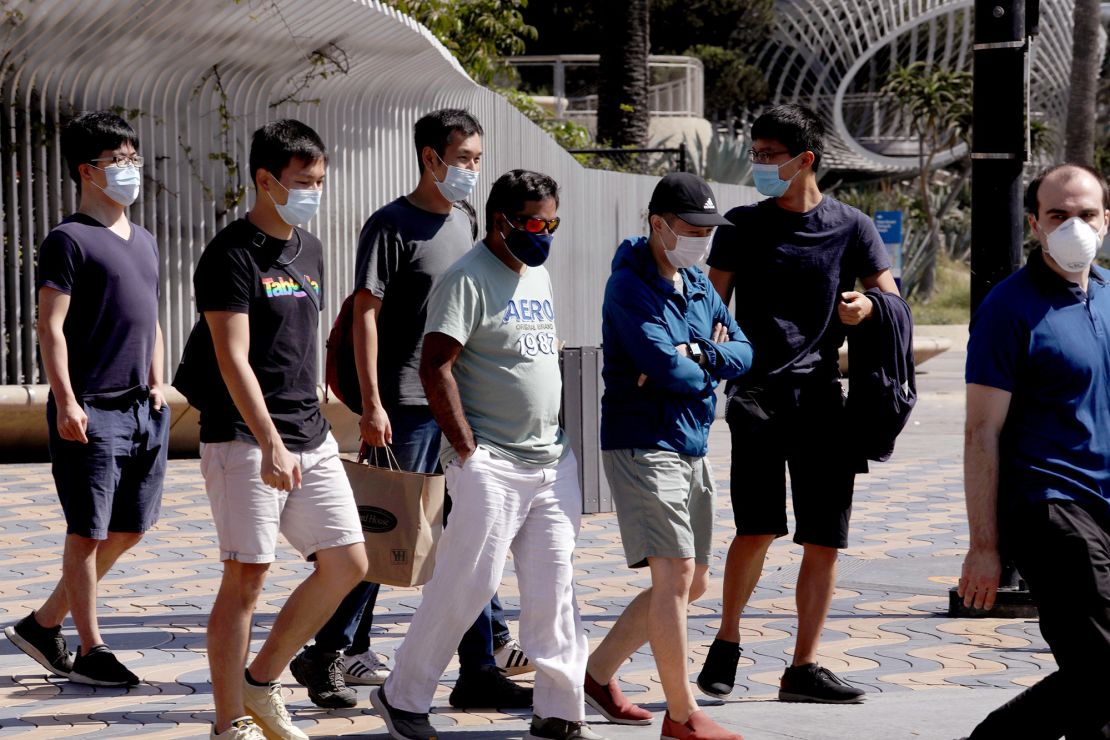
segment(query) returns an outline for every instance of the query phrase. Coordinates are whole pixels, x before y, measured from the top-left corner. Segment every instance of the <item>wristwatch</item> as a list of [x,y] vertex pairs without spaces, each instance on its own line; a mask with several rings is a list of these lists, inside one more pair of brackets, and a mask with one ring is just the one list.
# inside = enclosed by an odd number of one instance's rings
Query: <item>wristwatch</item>
[[699,343],[695,341],[687,343],[687,348],[688,356],[700,366],[704,366],[706,359],[706,355],[702,350]]

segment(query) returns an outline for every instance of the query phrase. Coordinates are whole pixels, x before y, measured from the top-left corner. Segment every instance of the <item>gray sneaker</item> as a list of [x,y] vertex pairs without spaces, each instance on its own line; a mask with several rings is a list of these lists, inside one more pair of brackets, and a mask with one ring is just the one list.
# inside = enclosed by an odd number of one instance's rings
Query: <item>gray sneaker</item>
[[606,740],[608,739],[591,730],[587,723],[582,721],[569,721],[554,717],[544,718],[533,716],[529,731],[524,740]]
[[69,678],[74,662],[74,654],[67,649],[66,641],[61,632],[61,626],[50,628],[39,626],[32,612],[13,626],[4,628],[4,633],[10,642],[54,675],[65,678]]
[[306,687],[310,700],[316,705],[323,708],[349,708],[357,705],[357,692],[345,684],[343,672],[343,662],[338,652],[328,653],[318,651],[314,649],[305,649],[290,662],[290,670],[296,681]]

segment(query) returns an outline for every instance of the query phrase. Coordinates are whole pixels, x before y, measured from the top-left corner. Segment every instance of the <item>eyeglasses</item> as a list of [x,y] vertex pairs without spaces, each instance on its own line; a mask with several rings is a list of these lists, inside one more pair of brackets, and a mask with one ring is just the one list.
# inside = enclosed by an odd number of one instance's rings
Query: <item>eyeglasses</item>
[[749,149],[749,155],[752,162],[758,164],[766,164],[770,163],[770,160],[781,155],[791,153],[787,150],[780,150],[776,151],[770,150],[758,151],[754,149]]
[[[560,225],[561,220],[558,216],[550,220],[529,216],[515,216],[509,217],[506,213],[506,217],[512,227],[526,232],[532,234],[539,234],[545,231],[549,234],[554,234]],[[520,222],[519,228],[513,221]]]
[[144,159],[141,155],[114,155],[113,157],[92,159],[88,161],[93,162],[112,162],[109,166],[122,167],[132,166],[140,168],[143,167]]

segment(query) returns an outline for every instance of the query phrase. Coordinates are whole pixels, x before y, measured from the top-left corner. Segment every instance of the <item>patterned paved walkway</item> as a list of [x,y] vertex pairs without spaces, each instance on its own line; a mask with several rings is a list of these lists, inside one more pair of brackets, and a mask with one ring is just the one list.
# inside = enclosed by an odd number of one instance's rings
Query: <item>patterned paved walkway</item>
[[[860,478],[853,521],[853,545],[842,554],[839,584],[822,644],[821,662],[873,692],[864,708],[835,708],[863,719],[883,706],[884,694],[890,694],[888,712],[899,705],[897,696],[928,689],[963,689],[937,692],[936,714],[943,715],[948,705],[939,696],[965,697],[974,688],[1014,689],[1031,684],[1054,668],[1035,623],[1021,620],[956,620],[946,618],[947,590],[954,582],[968,537],[963,512],[958,429],[962,421],[961,352],[955,350],[929,363],[920,379],[922,401],[893,461]],[[88,688],[47,676],[5,640],[0,640],[0,733],[36,737],[141,735],[164,738],[206,736],[212,705],[206,660],[205,625],[219,579],[215,540],[197,461],[171,462],[162,520],[141,545],[126,555],[101,587],[101,622],[108,641],[145,682],[134,690]],[[58,578],[63,534],[48,465],[6,465],[0,471],[0,623],[11,624],[40,603]],[[800,550],[787,540],[773,545],[760,586],[742,624],[744,648],[738,686],[730,705],[714,712],[745,729],[743,707],[771,700],[792,646],[796,624],[792,614]],[[614,515],[595,515],[585,519],[577,557],[579,600],[591,643],[601,640],[622,608],[647,581],[625,567]],[[732,529],[727,477],[729,453],[727,428],[716,425],[710,452],[720,484],[713,577],[708,594],[690,611],[691,671],[695,673],[718,625],[723,557]],[[361,708],[326,712],[315,708],[286,672],[287,700],[300,726],[314,737],[382,735],[382,721],[367,708],[366,689],[360,687]],[[525,713],[456,712],[445,701],[456,676],[454,663],[442,681],[433,719],[437,726],[471,731],[478,737],[517,738],[526,730]],[[376,650],[391,656],[404,636],[420,595],[417,589],[388,589],[380,597],[373,643]],[[287,552],[275,565],[255,618],[255,640],[260,644],[287,594],[307,569]],[[662,694],[646,647],[619,674],[625,689],[634,699],[662,712]],[[783,737],[824,737],[819,711],[769,703],[767,710],[784,709],[774,720]],[[519,608],[515,578],[508,572],[501,593],[511,618]],[[615,737],[658,737],[658,723],[652,728],[598,728]],[[985,713],[1001,692],[982,691],[985,703],[971,705],[972,717]]]

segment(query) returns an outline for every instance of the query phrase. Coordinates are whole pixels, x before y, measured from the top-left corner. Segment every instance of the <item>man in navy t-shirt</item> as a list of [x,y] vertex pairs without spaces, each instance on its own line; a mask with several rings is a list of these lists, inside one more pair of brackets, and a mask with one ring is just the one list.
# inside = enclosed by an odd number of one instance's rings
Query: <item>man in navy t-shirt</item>
[[[136,545],[159,516],[171,414],[162,393],[163,345],[158,321],[159,255],[153,235],[128,219],[126,209],[138,196],[142,179],[137,135],[130,125],[112,112],[92,112],[79,115],[62,132],[61,147],[70,173],[79,185],[79,210],[49,232],[38,253],[39,340],[50,389],[47,412],[52,470],[67,525],[61,581],[43,606],[4,632],[11,641],[52,673],[80,683],[102,686],[136,686],[138,677],[122,665],[104,643],[95,614],[97,583],[123,552]],[[59,625],[70,612],[81,643],[75,659],[69,652]]]
[[1059,165],[1032,180],[1025,199],[1030,227],[1041,246],[1032,252],[1025,266],[993,289],[973,317],[966,365],[967,407],[965,442],[965,486],[971,541],[958,588],[966,606],[991,609],[999,583],[1001,552],[1015,563],[1037,605],[1042,632],[1060,669],[990,714],[973,732],[972,740],[1007,737],[1044,738],[1110,738],[1110,684],[1105,667],[1110,663],[1110,292],[1110,272],[1091,264],[1110,224],[1110,201],[1105,180],[1095,171],[1076,165]]
[[735,318],[754,349],[752,371],[730,384],[727,417],[732,437],[731,491],[737,534],[727,556],[722,624],[697,682],[704,693],[725,697],[733,688],[739,655],[739,617],[757,583],[770,542],[787,533],[785,472],[788,468],[797,527],[794,540],[805,548],[797,586],[798,632],[792,662],[781,678],[779,697],[782,701],[859,702],[864,694],[816,663],[817,644],[834,591],[837,550],[846,547],[854,480],[862,455],[850,448],[852,422],[845,417],[837,354],[847,328],[873,317],[873,302],[855,289],[855,283],[897,294],[885,249],[873,224],[863,213],[820,192],[815,173],[823,152],[824,126],[815,113],[797,105],[773,107],[753,124],[751,155],[756,188],[769,199],[725,213],[732,225],[718,229],[708,262],[710,279],[726,304],[735,292]]

